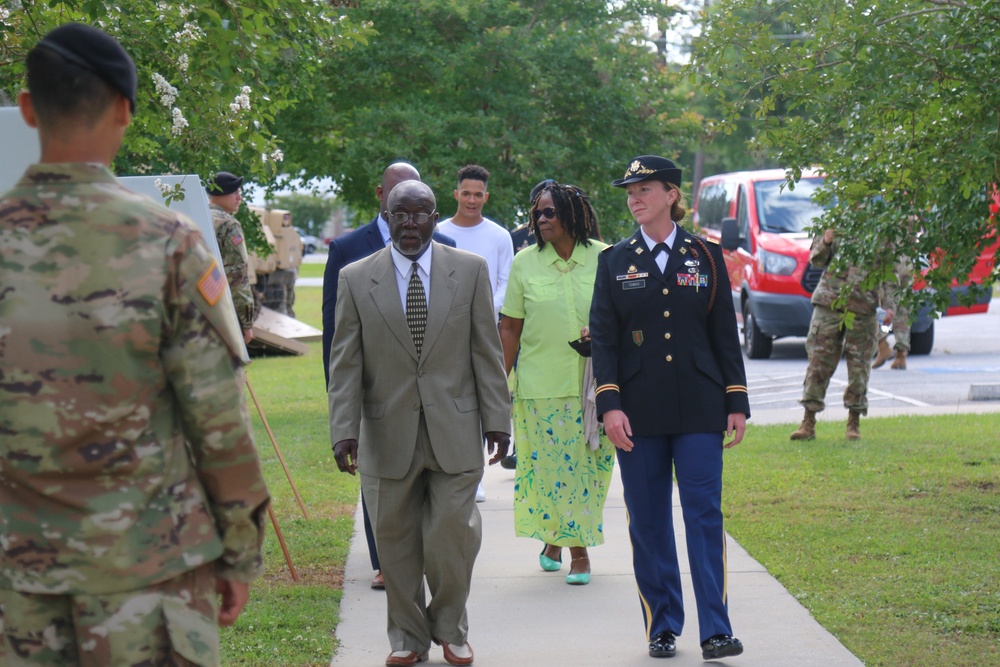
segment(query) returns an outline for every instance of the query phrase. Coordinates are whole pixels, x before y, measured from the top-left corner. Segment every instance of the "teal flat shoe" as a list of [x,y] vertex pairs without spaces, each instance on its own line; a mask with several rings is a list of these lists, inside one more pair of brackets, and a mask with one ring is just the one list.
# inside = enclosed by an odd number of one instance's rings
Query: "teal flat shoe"
[[[572,585],[585,585],[590,583],[590,572],[588,571],[587,572],[569,573],[566,578],[566,583]],[[588,563],[588,569],[589,571],[589,557],[585,556],[571,559],[573,562],[586,560]]]
[[539,562],[541,567],[544,571],[551,572],[558,571],[561,567],[561,560],[553,560],[545,555],[545,546],[539,556]]

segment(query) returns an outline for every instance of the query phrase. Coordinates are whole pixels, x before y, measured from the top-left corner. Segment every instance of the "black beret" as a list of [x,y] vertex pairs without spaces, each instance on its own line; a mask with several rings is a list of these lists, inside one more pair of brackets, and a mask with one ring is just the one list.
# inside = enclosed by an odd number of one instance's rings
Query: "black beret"
[[230,194],[241,188],[244,179],[229,172],[218,172],[214,179],[211,180],[206,187],[207,194],[219,196]]
[[651,180],[663,181],[681,187],[681,170],[670,160],[664,157],[649,155],[642,155],[634,158],[630,161],[623,178],[612,181],[612,186],[621,187],[633,183]]
[[133,114],[135,110],[137,83],[137,74],[135,65],[132,59],[122,46],[112,37],[100,30],[88,25],[77,23],[68,23],[54,29],[44,36],[36,46],[46,48],[58,54],[67,60],[94,73],[130,101]]
[[541,181],[533,187],[530,193],[529,199],[529,203],[533,203],[535,199],[544,188],[556,183],[555,179],[546,179]]

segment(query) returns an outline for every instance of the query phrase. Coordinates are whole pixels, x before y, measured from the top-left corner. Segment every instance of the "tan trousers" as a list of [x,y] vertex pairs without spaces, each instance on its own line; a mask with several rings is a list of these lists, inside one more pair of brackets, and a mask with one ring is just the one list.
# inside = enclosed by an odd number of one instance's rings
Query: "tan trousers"
[[[482,541],[481,518],[475,502],[476,489],[483,476],[482,467],[457,474],[448,474],[442,471],[434,455],[424,420],[421,416],[415,453],[407,475],[398,480],[362,475],[362,487],[372,522],[386,589],[389,639],[392,651],[427,652],[433,639],[459,645],[466,643],[468,630],[467,604],[474,563]],[[431,599],[427,605],[424,584],[425,576]]]

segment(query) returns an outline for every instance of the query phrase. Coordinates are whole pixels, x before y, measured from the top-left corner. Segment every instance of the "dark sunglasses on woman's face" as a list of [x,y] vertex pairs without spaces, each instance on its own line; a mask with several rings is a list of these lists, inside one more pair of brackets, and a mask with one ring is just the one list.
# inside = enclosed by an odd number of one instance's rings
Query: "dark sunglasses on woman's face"
[[537,209],[533,211],[534,219],[537,223],[543,217],[550,219],[555,218],[557,213],[555,207],[547,207],[538,211]]

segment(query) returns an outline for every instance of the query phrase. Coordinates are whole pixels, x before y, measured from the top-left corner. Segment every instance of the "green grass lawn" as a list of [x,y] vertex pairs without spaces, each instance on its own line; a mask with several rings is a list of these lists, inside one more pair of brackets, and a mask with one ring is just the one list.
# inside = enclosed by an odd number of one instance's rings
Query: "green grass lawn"
[[830,631],[869,666],[968,665],[1000,664],[1000,456],[996,437],[1000,414],[862,420],[863,441],[850,443],[843,439],[843,424],[820,422],[816,442],[802,443],[787,440],[792,426],[752,427],[744,444],[727,453],[725,479],[726,526],[729,533],[777,578]]
[[299,277],[308,278],[323,277],[325,269],[325,264],[321,263],[302,263],[299,268]]
[[[1000,450],[997,446],[1000,414],[862,419],[863,441],[846,443],[841,423],[819,423],[817,441],[805,443],[788,441],[793,426],[750,426],[746,442],[726,454],[724,508],[729,532],[866,665],[891,667],[936,665],[977,666],[1000,664]],[[309,344],[309,354],[256,359],[248,374],[311,518],[304,520],[255,408],[250,403],[258,446],[274,501],[274,507],[301,581],[293,584],[271,527],[266,540],[266,576],[254,585],[250,604],[234,628],[223,631],[224,665],[326,666],[334,649],[344,565],[352,532],[359,480],[337,472],[330,448],[319,342]],[[321,288],[297,289],[296,312],[300,320],[320,327]],[[796,641],[776,627],[772,641]]]

